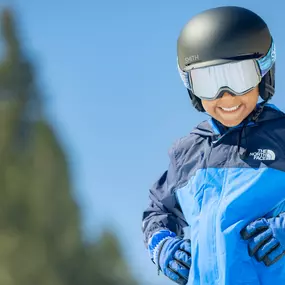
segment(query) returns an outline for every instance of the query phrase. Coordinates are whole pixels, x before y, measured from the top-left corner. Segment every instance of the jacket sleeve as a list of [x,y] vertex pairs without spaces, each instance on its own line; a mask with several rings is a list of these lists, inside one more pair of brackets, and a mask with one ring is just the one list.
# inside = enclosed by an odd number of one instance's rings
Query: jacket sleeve
[[281,214],[285,212],[285,201],[281,201],[283,202],[280,202],[280,204],[276,206],[273,210],[268,213],[267,213],[265,217],[268,218],[279,216]]
[[176,198],[174,191],[177,184],[177,173],[175,160],[172,158],[168,169],[153,186],[150,190],[150,203],[147,209],[143,213],[143,220],[142,229],[144,237],[144,243],[151,256],[155,247],[163,240],[168,237],[177,236],[184,236],[183,228],[188,226],[184,216]]

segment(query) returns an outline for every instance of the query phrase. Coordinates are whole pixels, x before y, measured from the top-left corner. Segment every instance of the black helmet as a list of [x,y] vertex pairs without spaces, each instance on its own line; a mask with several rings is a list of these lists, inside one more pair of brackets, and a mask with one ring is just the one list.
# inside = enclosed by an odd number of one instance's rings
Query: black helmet
[[[271,47],[274,47],[273,39],[267,26],[263,19],[252,11],[241,7],[229,6],[225,6],[207,10],[193,17],[183,28],[178,39],[177,45],[178,67],[181,74],[191,68],[196,68],[229,62],[233,60],[254,59],[258,59],[267,55]],[[268,101],[274,95],[275,87],[275,57],[268,71],[263,77],[259,85],[259,92],[262,99]],[[201,100],[193,94],[189,88],[187,88],[190,97],[195,108],[200,111],[204,111]]]

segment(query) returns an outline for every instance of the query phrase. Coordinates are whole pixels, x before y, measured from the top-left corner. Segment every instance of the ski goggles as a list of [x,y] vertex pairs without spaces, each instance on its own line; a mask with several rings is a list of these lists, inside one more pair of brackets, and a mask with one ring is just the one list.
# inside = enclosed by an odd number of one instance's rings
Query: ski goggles
[[272,67],[276,59],[275,47],[273,41],[271,47],[266,56],[258,59],[250,59],[239,61],[233,61],[217,65],[194,68],[187,71],[183,71],[179,69],[180,75],[185,85],[194,95],[203,100],[214,100],[220,97],[226,91],[237,96],[246,94],[257,86],[261,81],[263,77]]

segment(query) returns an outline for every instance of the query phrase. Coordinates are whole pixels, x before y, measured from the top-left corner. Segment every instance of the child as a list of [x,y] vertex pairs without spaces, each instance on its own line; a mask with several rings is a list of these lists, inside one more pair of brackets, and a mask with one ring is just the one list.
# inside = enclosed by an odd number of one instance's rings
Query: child
[[[148,249],[152,260],[160,271],[178,284],[225,285],[247,284],[278,285],[285,284],[285,224],[283,211],[285,207],[285,114],[272,105],[267,103],[275,93],[275,50],[274,43],[266,23],[257,15],[251,11],[238,7],[220,7],[205,11],[191,19],[183,29],[178,40],[178,65],[180,73],[195,108],[210,115],[210,119],[201,123],[187,136],[178,140],[170,150],[170,165],[150,191],[151,202],[143,215],[143,229],[145,245]],[[183,228],[190,226],[190,239],[185,239]],[[258,103],[259,97],[263,101]]]

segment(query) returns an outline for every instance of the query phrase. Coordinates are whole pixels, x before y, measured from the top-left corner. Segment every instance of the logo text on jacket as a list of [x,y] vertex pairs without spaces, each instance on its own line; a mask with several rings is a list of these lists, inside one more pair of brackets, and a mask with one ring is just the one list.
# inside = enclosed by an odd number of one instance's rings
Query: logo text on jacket
[[256,160],[264,161],[267,160],[267,161],[270,160],[272,161],[275,160],[276,156],[274,152],[272,150],[266,149],[258,149],[258,151],[257,152],[253,152],[249,154],[249,156],[253,156],[253,159]]

